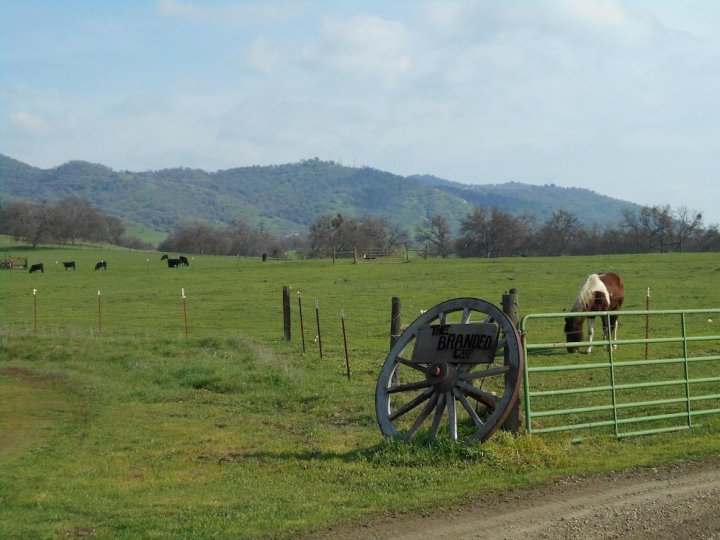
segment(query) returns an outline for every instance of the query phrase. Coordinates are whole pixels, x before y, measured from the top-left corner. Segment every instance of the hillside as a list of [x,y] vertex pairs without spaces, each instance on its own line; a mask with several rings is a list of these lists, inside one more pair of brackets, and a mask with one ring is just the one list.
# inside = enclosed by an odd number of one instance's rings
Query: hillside
[[0,205],[21,200],[54,202],[68,196],[75,196],[86,200],[105,213],[119,217],[129,226],[140,226],[166,233],[184,223],[199,220],[221,225],[237,219],[278,234],[303,233],[320,215],[340,213],[352,217],[367,214],[385,217],[413,232],[429,216],[442,214],[454,230],[474,206],[497,207],[514,213],[529,212],[542,224],[556,209],[572,212],[584,223],[604,226],[620,218],[622,209],[635,205],[584,189],[529,185],[517,182],[492,185],[468,185],[424,175],[404,177],[368,167],[356,168],[314,159],[283,165],[242,167],[212,172],[194,169],[178,168],[139,172],[115,171],[105,166],[81,161],[72,161],[51,169],[40,169],[0,154]]

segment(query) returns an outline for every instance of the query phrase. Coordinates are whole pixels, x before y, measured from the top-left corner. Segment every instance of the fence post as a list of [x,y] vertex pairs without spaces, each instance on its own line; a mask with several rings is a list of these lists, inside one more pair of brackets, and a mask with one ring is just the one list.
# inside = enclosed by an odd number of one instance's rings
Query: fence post
[[316,318],[317,334],[317,338],[319,350],[319,356],[321,360],[323,357],[322,341],[320,325],[319,303],[317,299],[315,305]]
[[650,306],[650,287],[647,287],[646,300],[646,307],[645,330],[645,336],[646,340],[645,345],[645,360],[649,359],[648,358],[648,342],[650,330],[650,320],[649,316]]
[[37,335],[37,289],[33,288],[32,290],[33,298],[33,333]]
[[291,341],[291,327],[290,304],[290,286],[283,286],[283,311],[284,333],[284,337],[286,341]]
[[351,377],[351,372],[349,358],[347,342],[346,331],[345,323],[344,310],[341,310],[341,321],[343,338],[345,359],[346,365],[346,373],[349,381]]
[[299,315],[300,323],[301,339],[303,355],[305,354],[306,350],[305,346],[304,327],[303,315],[302,306],[301,293],[302,292],[298,291],[298,301]]
[[[517,289],[511,288],[508,292],[503,294],[502,299],[502,307],[503,311],[508,317],[517,329],[519,321],[519,309],[517,295]],[[502,426],[502,429],[516,434],[520,428],[520,420],[519,416],[520,404],[520,396],[519,396]],[[505,359],[507,364],[507,356],[509,352],[506,347],[505,352]]]
[[181,287],[181,297],[183,310],[184,324],[185,337],[188,338],[188,328],[187,305],[187,297],[185,293],[185,289]]
[[101,292],[99,289],[97,292],[97,304],[98,326],[98,335],[102,335],[102,326],[101,305]]

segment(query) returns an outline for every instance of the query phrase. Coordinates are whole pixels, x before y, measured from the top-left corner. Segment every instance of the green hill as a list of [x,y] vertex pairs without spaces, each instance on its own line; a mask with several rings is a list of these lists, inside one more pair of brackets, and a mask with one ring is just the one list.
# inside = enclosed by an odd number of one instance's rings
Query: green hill
[[607,225],[619,219],[623,209],[637,205],[600,195],[587,189],[529,185],[517,182],[492,185],[466,185],[430,176],[401,176],[367,167],[357,168],[315,158],[291,164],[241,167],[211,172],[196,169],[178,168],[139,172],[115,171],[105,166],[81,161],[72,161],[51,169],[40,169],[0,154],[0,203],[5,204],[18,200],[55,202],[72,195],[88,201],[104,213],[118,217],[129,227],[167,233],[186,222],[203,221],[213,224],[226,224],[236,219],[277,234],[303,233],[320,215],[340,213],[352,217],[368,214],[385,217],[413,232],[428,216],[443,215],[454,230],[474,206],[497,207],[515,213],[529,212],[542,224],[556,209],[572,212],[585,224]]

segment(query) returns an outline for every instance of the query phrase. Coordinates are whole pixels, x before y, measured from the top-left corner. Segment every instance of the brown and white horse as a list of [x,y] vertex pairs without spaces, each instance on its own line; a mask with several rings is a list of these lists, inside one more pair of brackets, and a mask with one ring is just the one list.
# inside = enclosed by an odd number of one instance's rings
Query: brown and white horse
[[[624,297],[624,286],[619,275],[611,272],[591,274],[581,288],[571,310],[573,312],[618,311],[622,308]],[[588,342],[593,342],[595,316],[586,315],[566,317],[564,329],[568,343],[585,341],[583,328],[585,320],[588,319]],[[618,315],[611,315],[607,317],[602,317],[604,339],[617,340]],[[572,353],[577,352],[578,347],[568,346],[568,352]],[[592,344],[586,348],[586,353],[592,353]]]

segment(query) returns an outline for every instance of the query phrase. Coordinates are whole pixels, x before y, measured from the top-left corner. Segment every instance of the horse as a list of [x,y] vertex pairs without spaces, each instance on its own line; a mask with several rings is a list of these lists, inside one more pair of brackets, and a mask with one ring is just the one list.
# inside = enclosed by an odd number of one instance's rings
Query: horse
[[106,270],[107,268],[107,262],[103,260],[98,262],[97,262],[95,266],[95,270],[103,269]]
[[73,261],[69,261],[71,262],[63,262],[64,267],[67,272],[68,269],[72,269],[74,271],[76,268],[75,262]]
[[[573,312],[620,311],[624,300],[624,285],[619,275],[611,272],[590,274],[581,288],[571,310]],[[585,352],[589,354],[592,350],[592,343],[594,331],[595,316],[570,316],[565,318],[565,325],[564,330],[568,343],[580,342],[585,341],[583,328],[586,317],[588,320],[588,339],[590,343]],[[604,339],[617,340],[618,315],[610,315],[608,328],[608,317],[602,317]],[[567,349],[569,353],[577,353],[578,347],[568,345]],[[617,347],[613,343],[613,348]]]
[[44,264],[42,263],[35,263],[37,264],[32,264],[29,270],[29,273],[34,273],[38,271],[39,271],[44,274]]

